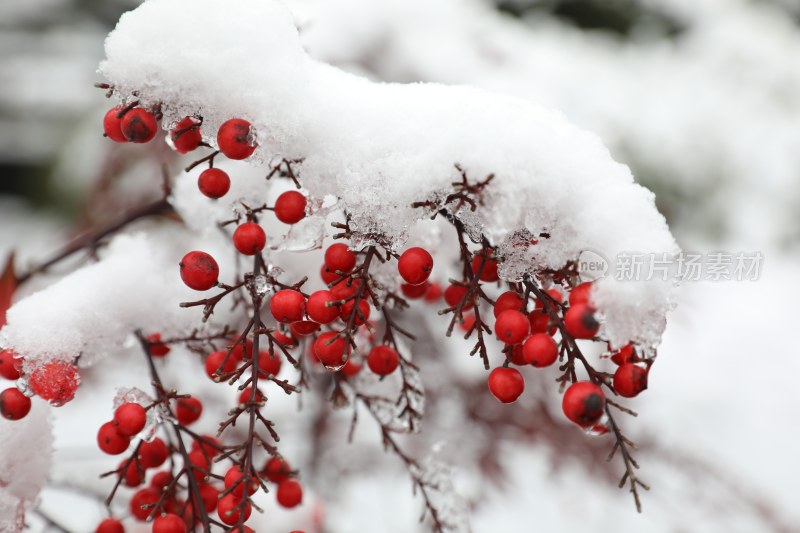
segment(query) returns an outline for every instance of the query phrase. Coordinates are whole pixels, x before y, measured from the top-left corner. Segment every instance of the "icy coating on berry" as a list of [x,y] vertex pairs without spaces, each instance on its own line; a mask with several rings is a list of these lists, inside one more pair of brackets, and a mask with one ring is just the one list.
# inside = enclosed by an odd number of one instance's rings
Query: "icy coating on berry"
[[[205,141],[215,145],[213,135],[224,121],[236,116],[252,122],[259,146],[252,159],[256,162],[277,158],[304,159],[298,171],[312,196],[337,195],[352,217],[352,227],[360,232],[386,235],[399,249],[413,224],[429,214],[410,205],[419,200],[441,201],[458,174],[453,164],[459,163],[474,180],[497,176],[483,194],[484,205],[474,213],[464,209],[460,215],[473,234],[485,233],[499,255],[512,257],[501,265],[500,276],[509,280],[540,267],[560,268],[589,248],[610,259],[623,251],[675,253],[678,249],[655,205],[653,193],[634,183],[629,168],[615,162],[597,137],[568,123],[561,114],[517,99],[469,88],[429,84],[374,83],[311,59],[302,48],[291,14],[279,2],[252,0],[231,3],[220,0],[150,0],[123,16],[106,41],[106,59],[99,68],[123,98],[135,93],[144,106],[159,103],[168,123],[196,113],[203,115]],[[593,297],[604,320],[604,333],[616,346],[635,339],[647,345],[659,342],[673,284],[659,280],[624,284],[607,277],[598,283]],[[519,236],[544,233],[551,235],[532,246],[518,247]]]

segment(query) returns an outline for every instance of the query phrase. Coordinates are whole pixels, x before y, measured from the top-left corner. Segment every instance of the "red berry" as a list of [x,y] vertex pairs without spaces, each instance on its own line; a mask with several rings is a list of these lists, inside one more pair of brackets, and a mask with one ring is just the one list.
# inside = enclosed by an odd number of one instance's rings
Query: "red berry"
[[30,412],[31,406],[31,400],[16,388],[9,388],[0,393],[0,415],[9,420],[19,420],[23,418]]
[[309,318],[321,324],[327,324],[339,317],[340,309],[337,305],[325,305],[336,300],[330,290],[320,290],[311,294],[306,305],[306,310]]
[[507,344],[516,344],[525,339],[529,332],[530,327],[528,317],[520,311],[510,310],[506,310],[498,315],[495,324],[495,332],[498,339]]
[[334,332],[326,332],[317,337],[313,345],[314,353],[323,365],[330,367],[340,367],[346,362],[347,358],[345,355],[346,341]]
[[252,126],[248,121],[234,118],[224,122],[219,128],[217,136],[217,143],[221,152],[230,159],[237,160],[242,160],[248,158],[254,152],[258,145],[254,141],[251,134],[252,130]]
[[231,356],[237,363],[242,361],[244,358],[248,359],[251,357],[253,350],[253,341],[249,338],[245,338],[245,340],[236,344],[236,345],[231,351]]
[[203,505],[208,512],[214,511],[217,507],[220,491],[211,485],[207,484],[200,484],[199,491]]
[[107,422],[100,427],[97,436],[98,447],[104,452],[110,455],[118,455],[124,452],[128,449],[130,442],[130,438],[119,434],[116,426],[114,422]]
[[462,316],[463,321],[457,325],[461,330],[465,332],[469,332],[473,327],[475,325],[476,319],[475,315],[470,313]]
[[163,491],[164,488],[168,487],[171,483],[173,478],[171,473],[168,471],[162,471],[156,473],[153,477],[150,482],[150,487],[159,492]]
[[573,288],[569,295],[569,302],[570,306],[575,306],[581,304],[590,304],[590,293],[592,289],[592,282],[585,282]]
[[290,324],[290,330],[293,336],[298,337],[306,336],[311,335],[316,332],[320,329],[320,325],[318,323],[311,321],[301,320]]
[[274,211],[277,218],[282,222],[288,224],[294,224],[306,217],[305,212],[307,204],[307,200],[304,195],[296,191],[288,191],[281,194],[277,199],[274,206]]
[[147,342],[148,340],[150,354],[154,357],[164,357],[170,352],[170,348],[167,344],[161,343],[161,336],[158,332],[150,335],[146,337]]
[[562,403],[562,408],[564,413],[568,419],[577,424],[584,427],[593,425],[603,416],[605,405],[605,395],[599,386],[591,382],[585,381],[573,383],[565,392]]
[[536,367],[544,367],[549,366],[555,362],[558,357],[558,349],[557,344],[551,335],[543,333],[535,333],[526,340],[523,345],[523,356],[526,363],[531,364]]
[[29,377],[29,387],[34,394],[56,406],[60,406],[72,400],[80,382],[80,376],[76,367],[67,361],[55,359],[34,368]]
[[22,360],[19,358],[15,357],[15,351],[8,349],[6,350],[0,351],[0,376],[9,380],[17,380],[20,376],[21,364]]
[[324,257],[324,262],[328,269],[335,273],[338,271],[345,273],[351,272],[355,266],[357,261],[356,254],[350,250],[348,246],[342,243],[334,243],[326,251]]
[[108,111],[104,117],[103,122],[104,132],[106,136],[114,142],[123,143],[127,142],[127,140],[121,129],[121,118],[119,118],[117,114],[125,108],[122,106],[116,106]]
[[370,369],[376,374],[383,376],[393,373],[397,368],[399,364],[399,355],[396,350],[389,346],[383,345],[378,345],[371,350],[367,359],[367,363]]
[[320,276],[322,280],[326,285],[330,285],[330,284],[340,280],[341,276],[337,274],[328,268],[327,265],[323,264],[320,271]]
[[361,369],[361,365],[355,363],[352,359],[348,359],[343,368],[341,368],[340,372],[347,377],[352,377],[358,374]]
[[542,297],[542,299],[537,299],[535,302],[536,309],[543,309],[546,307],[544,305],[546,302],[548,310],[554,306],[553,301],[561,303],[563,299],[562,293],[557,289],[554,288],[543,292],[547,295]]
[[119,474],[123,479],[124,484],[129,487],[135,487],[142,484],[144,472],[142,468],[137,465],[136,461],[132,461],[124,460],[119,464],[119,468],[123,470]]
[[428,289],[425,295],[425,302],[435,302],[439,300],[442,296],[443,292],[441,285],[436,282],[432,282],[428,287]]
[[545,312],[541,310],[532,310],[528,316],[531,333],[547,333],[554,334],[557,329],[555,325],[550,325],[550,316]]
[[569,308],[564,315],[564,324],[568,333],[576,339],[592,339],[599,329],[599,324],[594,315],[594,310],[586,304],[579,304]]
[[258,362],[259,366],[260,374],[277,376],[279,374],[282,364],[280,354],[264,350],[259,352]]
[[643,391],[647,389],[648,381],[648,373],[646,369],[634,363],[625,363],[620,366],[614,374],[613,383],[614,390],[621,396],[628,398],[634,397]]
[[202,435],[192,441],[192,451],[201,451],[211,459],[220,453],[218,447],[220,444],[218,440],[214,437],[206,435]]
[[222,350],[211,353],[205,361],[205,370],[210,379],[217,381],[225,378],[225,375],[236,370],[237,365],[237,361],[233,354],[227,356],[227,350]]
[[255,493],[259,485],[257,477],[251,474],[249,483],[243,481],[244,477],[245,477],[240,466],[234,465],[225,473],[224,482],[225,489],[229,489],[234,488],[229,492],[240,498],[243,496],[246,484],[247,486],[248,495]]
[[493,311],[496,318],[504,311],[511,310],[518,311],[522,310],[523,304],[524,303],[522,297],[517,292],[511,291],[506,291],[497,298]]
[[305,310],[305,298],[300,292],[292,289],[283,289],[274,294],[270,301],[270,309],[273,316],[277,321],[285,323],[290,323],[302,320]]
[[169,456],[169,449],[162,439],[157,437],[149,442],[143,440],[139,448],[139,460],[141,465],[145,468],[156,468],[164,464]]
[[302,487],[297,481],[290,479],[282,481],[278,486],[277,493],[277,501],[282,507],[289,508],[295,507],[301,503],[303,494]]
[[193,251],[186,254],[180,262],[180,274],[183,281],[187,286],[195,290],[204,291],[209,289],[216,285],[219,274],[219,269],[218,265],[212,256],[204,252],[198,251]]
[[[224,524],[232,525],[240,522],[241,499],[232,494],[228,494],[219,500],[217,510],[220,519]],[[249,501],[246,501],[244,507],[244,520],[248,519],[251,513],[251,505]]]
[[159,501],[159,495],[153,488],[142,488],[133,495],[130,501],[130,509],[133,516],[139,520],[144,521],[152,514],[157,515],[158,513],[153,506]]
[[369,318],[371,309],[368,303],[365,299],[358,299],[357,311],[353,312],[356,307],[356,299],[352,299],[345,302],[341,307],[340,316],[344,322],[349,322],[352,315],[354,325],[363,325]]
[[293,338],[279,331],[274,331],[272,334],[274,341],[281,346],[285,348],[289,348],[293,347],[297,345],[297,341]]
[[190,397],[188,398],[181,398],[176,401],[175,415],[179,423],[185,426],[193,423],[201,416],[203,408],[202,403],[196,398]]
[[253,222],[246,222],[237,227],[233,235],[233,242],[236,249],[242,254],[252,256],[262,251],[266,244],[266,235],[263,229],[257,224]]
[[129,142],[138,143],[144,143],[148,142],[154,138],[158,130],[158,125],[155,116],[150,112],[141,108],[134,108],[126,112],[122,118],[120,124],[120,129],[124,136]]
[[[458,306],[466,296],[468,291],[466,286],[450,284],[444,292],[444,299],[448,306],[453,307]],[[468,301],[463,305],[462,310],[467,310],[472,308],[474,304],[474,301]]]
[[266,463],[262,471],[262,475],[272,482],[279,483],[288,478],[292,472],[288,463],[284,460],[278,457],[272,456]]
[[498,367],[491,372],[488,379],[488,387],[492,394],[502,403],[509,403],[513,402],[520,396],[524,389],[524,379],[521,373],[517,369],[502,367]]
[[[241,392],[238,400],[240,404],[245,404],[251,401],[253,388],[250,385],[243,390]],[[266,398],[261,391],[257,389],[256,393],[255,402],[265,402]]]
[[628,363],[638,362],[640,360],[636,354],[634,345],[630,343],[621,348],[618,352],[610,357],[611,361],[618,365],[622,365]]
[[428,292],[429,288],[429,284],[427,281],[417,285],[413,285],[405,283],[401,285],[401,290],[403,295],[410,299],[417,299],[421,298]]
[[217,199],[223,197],[229,191],[231,182],[229,175],[224,171],[218,168],[209,168],[200,173],[198,180],[198,188],[202,194],[211,199]]
[[[494,282],[499,280],[498,271],[498,264],[496,260],[489,257],[484,260],[485,254],[482,252],[478,252],[471,261],[471,267],[473,274],[477,275],[480,269],[480,281]],[[483,262],[483,267],[481,270],[481,265]],[[490,255],[492,252],[490,249],[489,251]]]
[[95,533],[125,533],[125,530],[122,524],[119,520],[112,518],[107,518],[102,521],[96,528]]
[[331,293],[336,300],[346,300],[353,296],[357,293],[361,283],[361,278],[356,278],[358,279],[342,281],[331,288]]
[[114,421],[117,425],[117,432],[124,437],[131,437],[139,433],[145,427],[147,418],[145,409],[140,404],[128,402],[121,405],[116,409],[114,416]]
[[195,478],[198,480],[204,479],[211,469],[210,458],[205,455],[200,449],[188,453],[188,461],[187,470],[191,470]]
[[196,149],[202,141],[202,136],[200,132],[200,121],[192,117],[186,117],[179,121],[170,133],[170,137],[176,150],[182,154],[187,153]]
[[170,513],[157,517],[153,522],[152,533],[186,533],[187,529],[184,519],[175,514]]
[[428,251],[420,247],[412,247],[405,251],[400,257],[398,261],[398,270],[402,278],[409,284],[414,285],[418,285],[425,282],[429,277],[434,265],[432,256]]
[[518,344],[511,346],[506,346],[506,351],[510,349],[510,353],[507,351],[506,354],[507,359],[512,363],[516,365],[521,366],[529,365],[531,363],[525,359],[523,348],[523,344]]

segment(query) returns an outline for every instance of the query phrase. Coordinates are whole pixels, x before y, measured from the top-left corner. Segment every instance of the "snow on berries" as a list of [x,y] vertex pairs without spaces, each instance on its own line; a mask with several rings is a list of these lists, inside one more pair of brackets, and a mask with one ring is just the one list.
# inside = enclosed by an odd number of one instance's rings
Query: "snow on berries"
[[32,393],[55,406],[61,406],[73,399],[80,383],[80,376],[76,367],[70,362],[58,359],[54,359],[35,366],[28,376],[28,387]]

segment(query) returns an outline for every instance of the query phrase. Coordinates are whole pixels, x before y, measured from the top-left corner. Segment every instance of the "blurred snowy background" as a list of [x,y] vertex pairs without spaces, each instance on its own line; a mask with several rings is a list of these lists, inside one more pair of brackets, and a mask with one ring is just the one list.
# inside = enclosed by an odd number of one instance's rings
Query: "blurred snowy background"
[[[473,531],[721,532],[800,531],[800,457],[797,453],[795,378],[800,362],[794,343],[782,337],[794,331],[800,288],[797,275],[800,227],[800,3],[789,0],[291,0],[308,51],[317,58],[376,80],[468,84],[525,98],[560,109],[576,124],[599,133],[617,159],[631,166],[638,180],[656,192],[659,206],[684,249],[700,251],[761,251],[765,257],[759,282],[690,282],[683,286],[646,393],[632,403],[641,416],[623,421],[640,445],[641,476],[654,488],[644,496],[644,513],[638,516],[628,493],[614,487],[620,465],[604,463],[609,440],[587,437],[559,417],[559,398],[544,379],[509,410],[480,400],[484,374],[459,343],[449,343],[449,353],[422,360],[428,389],[436,392],[423,437],[409,440],[409,447],[421,458],[437,446],[440,458],[452,466],[458,493],[469,502]],[[7,0],[0,3],[0,254],[16,249],[21,265],[48,255],[64,239],[158,195],[162,160],[177,170],[181,165],[164,146],[132,147],[103,142],[99,121],[108,104],[94,84],[104,36],[122,12],[137,5],[133,0]],[[268,500],[263,532],[422,532],[416,521],[421,505],[396,459],[381,452],[377,430],[364,422],[354,447],[345,444],[347,414],[328,414],[323,405],[303,404],[304,415],[295,417],[295,402],[282,399],[294,463],[303,468],[310,493],[300,510],[285,513]],[[114,386],[130,381],[140,362],[107,359],[85,376],[93,391],[61,410],[54,410],[55,454],[50,486],[41,494],[41,513],[72,532],[90,532],[103,512],[99,500],[107,485],[97,484],[95,475],[116,465],[96,451],[94,431],[109,415]],[[46,530],[42,516],[30,515],[32,531]],[[424,345],[421,351],[436,352],[444,345]],[[107,402],[109,411],[97,413],[97,402]],[[328,448],[318,449],[320,431]],[[148,388],[144,374],[137,385]]]

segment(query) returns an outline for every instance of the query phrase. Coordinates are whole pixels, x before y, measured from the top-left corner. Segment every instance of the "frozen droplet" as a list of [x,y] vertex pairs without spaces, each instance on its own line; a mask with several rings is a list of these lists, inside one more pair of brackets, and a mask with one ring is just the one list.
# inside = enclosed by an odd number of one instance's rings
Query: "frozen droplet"
[[260,274],[254,277],[253,284],[254,290],[257,295],[264,296],[268,292],[271,285],[267,281],[267,279],[264,275]]
[[34,395],[33,391],[30,389],[27,376],[22,376],[15,381],[15,384],[18,390],[23,393],[26,397],[33,397]]
[[298,252],[319,249],[322,245],[325,233],[325,218],[321,216],[310,216],[293,225],[292,225],[284,239],[277,244],[276,249]]

